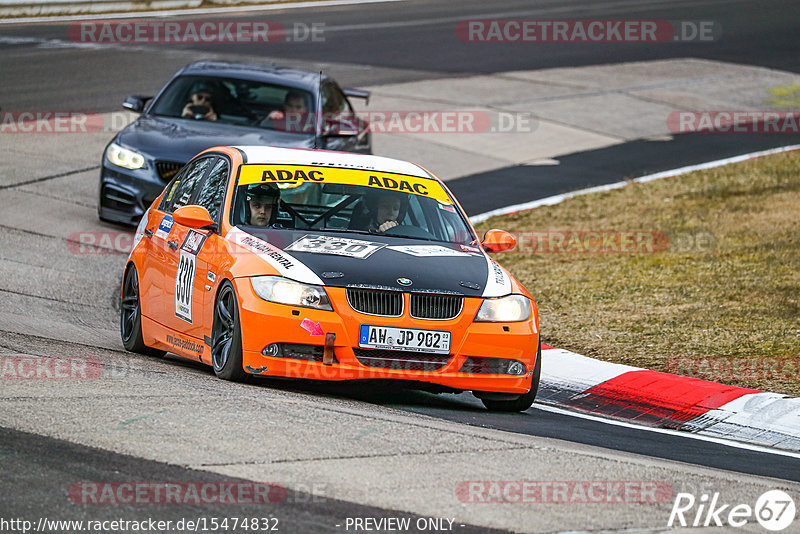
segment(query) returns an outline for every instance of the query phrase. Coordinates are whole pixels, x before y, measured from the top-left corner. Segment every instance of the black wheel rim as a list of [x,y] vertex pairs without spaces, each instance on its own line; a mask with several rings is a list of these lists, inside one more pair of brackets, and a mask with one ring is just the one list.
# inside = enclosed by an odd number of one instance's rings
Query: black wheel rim
[[234,335],[235,323],[235,300],[233,291],[229,288],[225,288],[221,293],[215,306],[215,310],[212,345],[212,360],[215,369],[219,371],[224,367],[229,358]]
[[123,293],[121,305],[121,318],[122,336],[124,341],[129,341],[133,335],[135,324],[139,311],[139,297],[137,276],[134,269],[130,269],[127,273],[123,287]]

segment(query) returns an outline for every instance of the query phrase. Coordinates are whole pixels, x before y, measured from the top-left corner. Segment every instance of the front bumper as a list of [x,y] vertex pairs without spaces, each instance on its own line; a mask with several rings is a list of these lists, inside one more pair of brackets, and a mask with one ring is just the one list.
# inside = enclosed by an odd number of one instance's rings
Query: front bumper
[[165,183],[154,175],[154,170],[150,168],[131,170],[111,166],[104,162],[101,171],[99,188],[98,215],[101,219],[132,225],[136,225],[141,217],[153,201],[163,190]]
[[[513,323],[476,323],[472,321],[481,303],[480,298],[466,298],[461,314],[453,320],[423,320],[410,317],[406,307],[405,315],[396,318],[365,315],[353,310],[347,303],[345,289],[325,287],[335,311],[325,311],[275,304],[260,299],[253,291],[248,277],[234,280],[240,303],[243,349],[243,366],[248,373],[261,375],[336,381],[381,379],[425,382],[455,389],[526,394],[530,389],[539,339],[533,316],[528,321]],[[443,366],[436,371],[374,367],[366,365],[357,357],[359,330],[362,324],[451,331],[451,353]],[[335,334],[334,348],[335,360],[331,365],[307,359],[264,356],[261,351],[271,343],[313,345],[322,348],[328,333]],[[521,362],[526,366],[525,374],[519,375],[460,372],[468,357],[513,359]],[[324,335],[313,335],[300,325],[305,319],[319,324]]]

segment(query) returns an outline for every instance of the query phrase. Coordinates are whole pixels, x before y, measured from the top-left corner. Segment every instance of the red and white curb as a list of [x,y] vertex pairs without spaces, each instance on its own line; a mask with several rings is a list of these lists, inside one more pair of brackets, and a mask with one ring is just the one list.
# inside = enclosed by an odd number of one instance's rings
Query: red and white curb
[[710,437],[736,441],[794,452],[800,451],[800,399],[783,395],[597,360],[565,350],[542,345],[542,372],[537,402],[652,427],[677,430]]
[[[733,386],[592,359],[569,351],[542,345],[542,373],[536,401],[541,404],[592,414],[653,428],[684,431],[713,440],[730,440],[795,453],[800,451],[800,398]],[[630,181],[621,181],[500,208],[470,217],[472,223],[477,224],[493,217],[560,203],[572,197],[625,187]],[[800,145],[791,145],[683,167],[636,178],[632,182],[641,183],[721,166],[767,155],[800,149]]]

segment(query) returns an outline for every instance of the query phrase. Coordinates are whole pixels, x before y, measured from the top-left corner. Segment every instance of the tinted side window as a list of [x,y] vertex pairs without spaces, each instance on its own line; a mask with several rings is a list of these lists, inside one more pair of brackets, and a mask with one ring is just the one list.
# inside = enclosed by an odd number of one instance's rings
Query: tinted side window
[[187,204],[199,180],[203,177],[209,166],[216,158],[204,158],[189,164],[189,167],[183,170],[166,192],[164,199],[161,204],[160,209],[168,213],[172,213],[176,209]]
[[219,212],[226,188],[229,167],[226,159],[220,158],[213,167],[208,177],[200,190],[195,203],[206,208],[212,219],[217,220],[217,216]]

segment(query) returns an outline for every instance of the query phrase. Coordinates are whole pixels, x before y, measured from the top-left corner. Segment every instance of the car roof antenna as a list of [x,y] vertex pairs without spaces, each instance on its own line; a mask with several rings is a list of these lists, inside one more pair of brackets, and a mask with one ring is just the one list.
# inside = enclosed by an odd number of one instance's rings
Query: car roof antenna
[[322,69],[319,72],[318,89],[316,107],[316,123],[314,142],[314,150],[318,149],[318,141],[321,135],[322,131],[322,117],[321,102],[322,98],[321,94],[322,88]]

